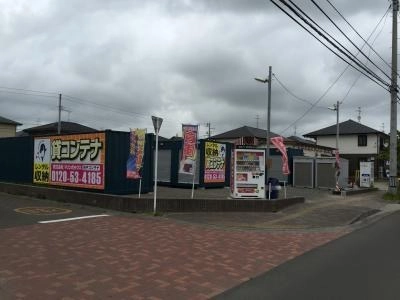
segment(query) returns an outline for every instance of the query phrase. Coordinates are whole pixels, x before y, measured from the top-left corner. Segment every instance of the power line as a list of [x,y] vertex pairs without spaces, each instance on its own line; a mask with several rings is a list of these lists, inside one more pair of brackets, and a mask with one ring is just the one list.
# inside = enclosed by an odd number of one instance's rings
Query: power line
[[108,105],[97,103],[93,101],[88,100],[73,96],[64,94],[62,95],[68,99],[65,100],[78,103],[83,104],[87,103],[98,107],[113,111],[118,113],[131,115],[134,114],[140,117],[144,118],[149,118],[150,116],[131,111],[119,109],[116,108]]
[[57,95],[52,96],[48,95],[46,95],[32,94],[19,92],[11,91],[6,91],[0,90],[0,93],[4,93],[13,94],[23,95],[39,97],[53,98]]
[[309,105],[313,106],[315,104],[310,101],[302,98],[296,95],[280,81],[278,77],[274,74],[272,74],[273,76],[285,91],[291,95],[291,96],[300,101]]
[[[375,42],[379,36],[381,34],[386,23],[387,17],[389,15],[390,5],[386,11],[386,12],[375,27],[371,34],[368,37],[366,42],[365,40],[365,44],[360,48],[362,49],[368,42],[368,41],[372,36],[374,32],[375,32],[384,17],[384,23],[381,29],[377,34],[370,45],[368,44],[370,48],[369,49],[368,57],[370,55],[372,46]],[[361,77],[362,74],[360,73],[354,81],[343,98],[342,99],[340,103],[343,103],[344,101],[347,97],[352,89]]]
[[[377,75],[360,60],[357,57],[357,55],[355,55],[336,39],[318,24],[310,17],[298,6],[291,0],[289,2],[311,22],[336,43],[336,45],[323,34],[316,29],[292,9],[288,5],[289,9],[290,9],[310,27],[333,46],[343,54],[355,63],[377,79],[383,82],[384,80]],[[321,12],[338,28],[341,33],[347,37],[320,7]],[[365,54],[351,41],[356,48],[359,52],[357,53],[362,53],[365,57]],[[389,79],[391,78],[382,71]],[[343,52],[344,50],[347,54]]]
[[[386,82],[380,77],[366,66],[352,54],[348,54],[343,51],[340,47],[333,42],[327,37],[319,30],[306,19],[308,19],[315,23],[311,18],[295,5],[294,6],[299,9],[303,16],[284,0],[278,0],[282,3],[287,7],[300,19],[338,51],[348,59],[354,63],[360,68],[365,71],[364,72],[358,69],[352,64],[347,61],[335,51],[329,47],[314,35],[313,36],[332,52],[339,57],[344,60],[348,63],[354,68],[365,75],[378,84],[383,87],[382,84],[386,86],[385,90],[389,88],[390,84]],[[343,46],[339,43],[340,46],[345,49],[348,53],[352,53]],[[378,80],[381,84],[377,83]],[[290,0],[288,0],[292,3],[294,3]],[[368,75],[364,73],[365,72],[369,74]]]
[[[306,116],[319,102],[323,99],[344,74],[348,69],[351,65],[349,63],[344,69],[338,76],[336,79],[327,89],[322,95],[316,102],[312,103],[312,106],[301,116],[293,122],[286,128],[280,133],[282,134],[285,132]],[[367,39],[368,40],[370,39],[384,18],[386,23],[386,18],[389,12],[390,7],[389,7],[379,21]],[[271,1],[286,14],[302,27],[305,28],[291,16],[272,0]],[[374,40],[373,44],[382,31],[382,29],[377,35]],[[274,75],[274,76],[277,80],[279,83],[279,81],[275,74]],[[400,104],[400,97],[398,97],[398,101]],[[349,90],[345,97],[347,97],[348,94],[350,90]],[[365,45],[365,44],[360,48],[362,49]],[[343,103],[344,99],[344,97],[342,101]]]
[[[390,69],[391,67],[391,65],[382,58],[375,50],[358,32],[347,20],[338,10],[329,0],[326,0],[329,4],[339,15],[353,30],[364,42],[365,44],[369,46],[369,48],[385,63]],[[390,8],[390,6],[389,5],[388,12]]]
[[[345,37],[363,56],[379,70],[389,79],[391,79],[391,77],[385,73],[382,69],[375,64],[362,50],[348,37],[340,28],[326,13],[314,0],[311,0],[311,1],[325,16]],[[366,40],[365,43],[367,44]],[[355,30],[353,27],[352,28]]]
[[[368,78],[384,89],[388,91],[389,89],[389,84],[385,82],[381,83],[381,80],[377,81],[377,79],[372,78],[378,75],[374,74],[373,77],[372,77],[356,67],[350,62],[333,50],[314,34],[311,32],[303,25],[291,15],[287,11],[277,4],[274,0],[269,0],[277,7],[294,21],[301,27],[305,30],[317,40],[330,51],[347,64],[352,67],[356,70],[361,73]],[[305,21],[306,25],[310,23],[302,17],[292,8],[283,0],[278,1],[282,2],[300,18]],[[321,32],[316,29],[315,29],[317,33],[323,36]],[[339,50],[343,53],[342,49],[338,49],[338,46],[334,45],[333,46]],[[349,58],[352,62],[353,60],[349,57],[345,53],[345,56]]]
[[58,96],[58,93],[45,91],[34,90],[18,88],[14,88],[1,86],[0,85],[0,89],[14,90],[19,91],[31,92],[47,94],[56,95]]

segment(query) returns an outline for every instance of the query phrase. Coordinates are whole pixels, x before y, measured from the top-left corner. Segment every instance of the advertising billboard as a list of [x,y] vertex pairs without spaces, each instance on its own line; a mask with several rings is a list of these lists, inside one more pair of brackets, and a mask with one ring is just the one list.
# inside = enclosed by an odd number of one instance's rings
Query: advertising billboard
[[225,168],[226,162],[225,164],[226,152],[226,145],[218,143],[206,141],[205,144],[205,156],[204,179],[204,183],[221,183],[225,182]]
[[105,176],[104,172],[105,152],[105,133],[91,133],[89,134],[83,134],[56,136],[42,137],[34,139],[34,164],[33,183],[94,189],[104,189]]

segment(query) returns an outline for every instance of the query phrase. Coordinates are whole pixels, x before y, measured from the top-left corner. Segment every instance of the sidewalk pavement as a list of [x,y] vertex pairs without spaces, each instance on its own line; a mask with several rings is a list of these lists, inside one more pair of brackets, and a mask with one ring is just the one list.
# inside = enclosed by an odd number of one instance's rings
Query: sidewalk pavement
[[[264,212],[260,213],[182,213],[166,214],[162,218],[138,214],[116,213],[109,217],[76,220],[72,222],[62,222],[13,227],[0,230],[0,299],[158,299],[208,299],[261,274],[287,261],[349,233],[352,229],[351,221],[374,210],[398,209],[399,204],[387,205],[382,199],[384,188],[371,193],[344,197],[332,194],[326,190],[288,189],[289,195],[307,194],[305,203],[296,205],[275,213]],[[221,193],[220,197],[227,196],[228,190],[196,190],[195,193]],[[178,190],[168,189],[163,193],[180,193],[190,197],[191,190]]]
[[[376,182],[375,185],[379,190],[366,193],[345,196],[339,195],[335,195],[329,190],[287,187],[286,193],[288,197],[302,196],[306,199],[305,203],[296,204],[275,213],[265,212],[202,212],[168,213],[164,214],[165,218],[176,220],[182,222],[230,229],[253,230],[270,230],[274,231],[279,230],[328,230],[338,227],[355,227],[368,217],[385,215],[400,208],[400,204],[389,204],[383,200],[383,196],[387,189],[387,182]],[[211,198],[229,198],[229,189],[196,189],[194,197]],[[191,189],[177,189],[161,187],[157,194],[161,197],[190,197],[191,193]],[[280,198],[284,193],[283,188],[280,192]]]

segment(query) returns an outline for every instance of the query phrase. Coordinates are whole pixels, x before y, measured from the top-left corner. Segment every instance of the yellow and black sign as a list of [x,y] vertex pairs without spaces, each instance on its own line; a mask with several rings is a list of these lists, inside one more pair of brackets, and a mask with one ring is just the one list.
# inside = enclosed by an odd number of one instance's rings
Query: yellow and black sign
[[71,213],[72,211],[68,209],[63,208],[51,207],[21,207],[23,208],[18,208],[13,211],[15,211],[19,213],[34,215],[54,215]]

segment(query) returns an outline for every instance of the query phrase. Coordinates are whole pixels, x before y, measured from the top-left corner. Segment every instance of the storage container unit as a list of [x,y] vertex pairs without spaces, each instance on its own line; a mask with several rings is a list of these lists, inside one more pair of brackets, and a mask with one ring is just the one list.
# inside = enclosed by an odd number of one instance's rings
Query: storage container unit
[[[329,157],[325,158],[315,158],[315,188],[323,188],[336,189],[336,170],[335,165],[336,159],[333,157]],[[348,160],[340,158],[340,164],[339,187],[347,187],[348,183]]]
[[298,187],[302,187],[313,188],[314,186],[314,158],[312,157],[293,157],[293,186]]
[[267,174],[268,178],[277,178],[280,182],[284,182],[288,183],[288,180],[289,176],[282,173],[282,156],[280,155],[271,155],[269,158],[271,162],[270,168],[268,170]]

